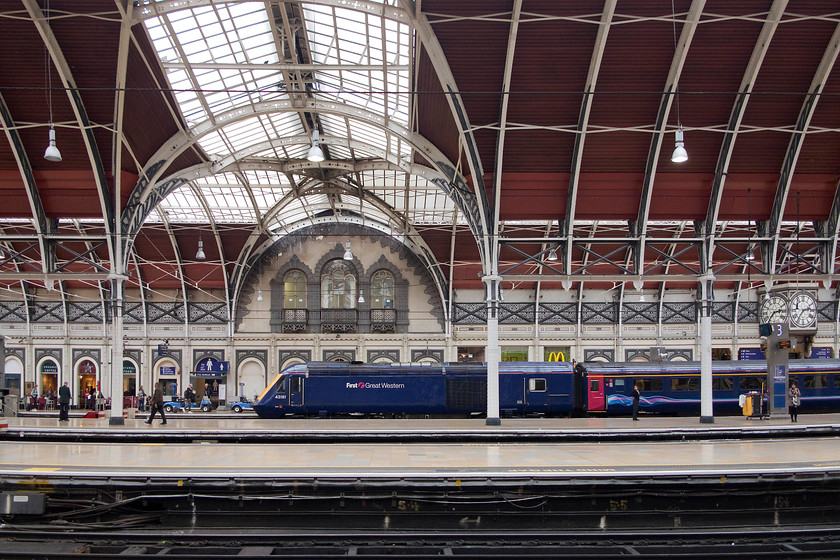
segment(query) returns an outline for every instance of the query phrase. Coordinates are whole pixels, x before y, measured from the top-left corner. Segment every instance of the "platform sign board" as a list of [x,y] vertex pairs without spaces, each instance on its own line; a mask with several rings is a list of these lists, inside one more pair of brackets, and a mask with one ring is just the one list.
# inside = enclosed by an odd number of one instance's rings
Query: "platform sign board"
[[811,349],[811,353],[808,359],[832,359],[832,352],[830,347],[823,347],[817,348],[815,347]]
[[761,348],[739,348],[738,360],[765,360],[765,355]]
[[773,377],[774,387],[773,395],[774,403],[774,409],[784,411],[786,404],[787,384],[788,368],[788,364],[779,364],[774,367],[774,373]]
[[168,375],[176,375],[176,367],[174,366],[161,366],[160,369],[160,374],[161,376]]
[[158,345],[158,356],[160,357],[167,356],[169,355],[168,348],[168,344],[163,343]]
[[786,409],[787,383],[789,364],[789,349],[793,344],[790,337],[788,324],[774,323],[770,325],[771,334],[766,338],[767,350],[767,382],[769,413],[771,417],[784,414]]
[[196,370],[197,373],[227,373],[229,369],[229,362],[216,360],[210,358],[206,358],[198,363]]

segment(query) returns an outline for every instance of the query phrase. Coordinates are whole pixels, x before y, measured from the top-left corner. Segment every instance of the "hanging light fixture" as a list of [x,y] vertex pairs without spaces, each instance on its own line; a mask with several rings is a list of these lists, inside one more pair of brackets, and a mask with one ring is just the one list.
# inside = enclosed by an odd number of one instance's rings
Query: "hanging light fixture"
[[680,126],[676,132],[676,139],[675,148],[671,157],[671,161],[675,163],[680,163],[684,162],[688,160],[688,155],[684,145],[683,135],[683,131],[680,124]]
[[346,248],[343,258],[345,260],[353,260],[353,255],[351,251],[351,245],[350,241],[347,241],[345,246]]
[[361,304],[365,302],[365,299],[360,289],[358,300],[358,303]]
[[[52,103],[52,94],[51,67],[48,53],[45,49],[45,63],[47,74],[47,90],[50,122],[49,139],[49,144],[44,153],[44,158],[51,162],[58,162],[62,161],[62,156],[56,145],[56,136],[54,127]],[[47,0],[46,4],[47,26],[49,26],[49,0]]]
[[552,247],[549,252],[547,256],[547,260],[550,261],[556,261],[558,260],[558,256],[555,248],[553,247]]
[[58,162],[62,161],[62,157],[60,152],[56,145],[56,136],[54,128],[51,123],[51,127],[49,131],[49,144],[45,151],[44,156],[45,159],[52,162]]
[[201,238],[200,238],[198,242],[198,247],[196,255],[195,259],[199,260],[204,260],[206,257],[205,253],[203,249],[203,242]]
[[321,162],[325,160],[324,154],[320,146],[319,137],[319,133],[316,128],[312,133],[312,143],[310,148],[307,154],[307,160],[313,162]]
[[263,301],[263,297],[261,288],[259,288],[257,294],[257,301]]
[[[675,137],[675,147],[670,160],[675,163],[681,163],[688,160],[688,155],[684,145],[684,137],[681,123],[680,112],[680,102],[678,88],[676,82],[674,85],[674,91],[676,99],[676,108],[678,127]],[[676,22],[674,3],[672,0],[672,20],[673,28],[674,52],[676,55],[677,49]]]

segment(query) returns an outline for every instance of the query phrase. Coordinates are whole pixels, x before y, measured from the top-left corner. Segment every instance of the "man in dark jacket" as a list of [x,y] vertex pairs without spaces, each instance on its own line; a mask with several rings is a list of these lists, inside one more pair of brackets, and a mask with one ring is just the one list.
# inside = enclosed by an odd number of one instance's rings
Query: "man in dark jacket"
[[640,393],[637,385],[634,385],[633,391],[631,394],[633,398],[633,420],[636,421],[638,420],[638,412],[640,400]]
[[156,412],[160,413],[163,425],[167,423],[163,407],[164,400],[160,383],[155,383],[154,391],[152,401],[151,411],[147,424],[151,424]]
[[59,390],[59,421],[69,421],[69,409],[72,398],[71,392],[67,383],[66,380]]

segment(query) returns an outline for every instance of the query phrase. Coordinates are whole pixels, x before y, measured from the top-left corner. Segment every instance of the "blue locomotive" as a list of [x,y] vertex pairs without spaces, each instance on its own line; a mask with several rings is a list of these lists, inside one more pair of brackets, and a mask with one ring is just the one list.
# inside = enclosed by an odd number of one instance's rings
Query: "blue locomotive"
[[[486,365],[481,363],[393,364],[355,364],[324,362],[312,362],[291,366],[278,375],[258,398],[253,408],[261,418],[276,418],[288,415],[322,416],[355,414],[392,415],[476,415],[485,413],[487,393]],[[571,364],[562,362],[509,362],[500,364],[499,386],[500,409],[504,415],[524,416],[529,414],[568,415],[573,412],[575,400],[574,377]]]
[[[261,418],[278,418],[290,415],[321,416],[361,414],[366,415],[478,415],[486,413],[486,363],[401,364],[354,364],[327,362],[311,362],[292,366],[277,375],[252,406]],[[612,363],[589,362],[574,368],[567,362],[505,362],[500,364],[499,381],[500,412],[502,416],[567,416],[586,413],[605,414],[628,414],[632,406],[631,393],[635,383],[641,394],[640,408],[645,412],[672,415],[698,415],[700,411],[700,362]],[[840,411],[840,360],[791,360],[789,378],[798,382],[802,396],[801,413]],[[715,361],[712,366],[714,413],[718,415],[740,414],[739,396],[751,392],[763,392],[768,367],[764,361]]]

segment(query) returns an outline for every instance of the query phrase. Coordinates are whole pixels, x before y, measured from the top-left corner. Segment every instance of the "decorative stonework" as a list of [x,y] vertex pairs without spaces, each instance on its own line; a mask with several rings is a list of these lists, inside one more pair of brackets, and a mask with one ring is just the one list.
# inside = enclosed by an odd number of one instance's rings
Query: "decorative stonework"
[[611,362],[615,361],[615,354],[613,349],[584,349],[584,361],[594,361],[599,360],[604,361]]
[[22,371],[26,371],[25,348],[11,348],[7,346],[5,349],[5,357],[16,357],[21,363],[22,367]]
[[422,360],[432,360],[439,363],[443,363],[444,354],[444,350],[440,349],[427,349],[423,350],[411,350],[411,361],[416,363]]
[[387,361],[391,363],[398,363],[400,360],[400,350],[368,350],[367,355],[367,363],[374,363],[378,361]]
[[62,364],[62,348],[35,348],[35,364],[39,363],[42,359],[47,357],[51,357],[56,360],[59,365]]
[[235,354],[236,364],[236,369],[244,360],[254,359],[260,362],[266,370],[268,367],[268,354],[267,350],[247,349],[249,350],[236,350]]
[[74,348],[72,351],[72,363],[74,365],[84,358],[88,358],[96,364],[102,364],[102,357],[101,349]]
[[281,368],[288,360],[293,359],[298,359],[304,362],[308,362],[312,359],[310,350],[281,350],[279,353],[279,364]]
[[[408,281],[396,262],[413,271],[428,296],[432,315],[438,320],[441,330],[445,331],[444,316],[444,304],[427,268],[405,245],[377,230],[355,224],[335,223],[314,225],[284,237],[266,250],[254,265],[243,285],[236,309],[235,330],[239,332],[243,319],[249,314],[258,280],[273,262],[285,254],[292,254],[288,261],[282,264],[271,281],[271,307],[270,332],[284,332],[282,314],[283,301],[282,284],[285,273],[293,269],[299,269],[307,275],[308,297],[307,305],[308,319],[308,332],[321,332],[320,307],[320,272],[330,260],[342,259],[346,248],[343,243],[337,243],[331,250],[327,251],[313,268],[307,267],[294,253],[307,238],[327,237],[336,238],[360,238],[387,250],[373,266],[365,271],[357,257],[346,263],[355,270],[359,288],[368,299],[371,274],[384,268],[392,272],[395,278],[395,307],[398,311],[396,322],[396,332],[408,332]],[[359,304],[358,332],[370,332],[369,303]],[[401,296],[405,304],[401,305],[399,301]],[[294,332],[301,332],[296,326]]]
[[323,361],[342,361],[351,362],[356,360],[356,354],[355,350],[323,350],[322,355]]
[[[665,361],[683,360],[687,361],[691,361],[693,353],[692,349],[674,349],[668,348],[664,353]],[[625,361],[629,362],[641,357],[650,362],[650,349],[627,349],[625,352]]]

